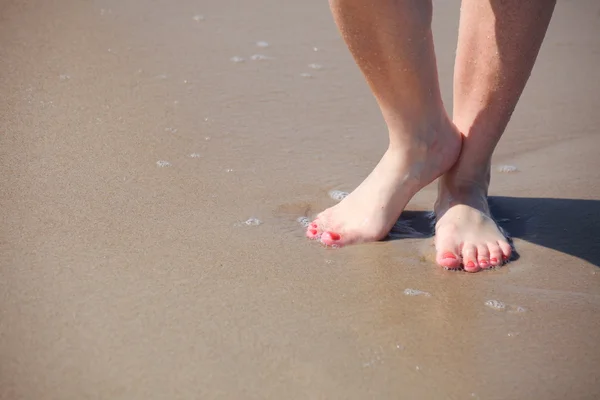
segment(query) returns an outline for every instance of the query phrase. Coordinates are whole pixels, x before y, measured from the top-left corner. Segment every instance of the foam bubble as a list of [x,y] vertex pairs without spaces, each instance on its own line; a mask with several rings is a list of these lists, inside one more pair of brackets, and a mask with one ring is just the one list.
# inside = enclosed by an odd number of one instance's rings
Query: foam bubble
[[301,73],[300,76],[304,78],[312,78],[312,74],[308,73]]
[[225,169],[225,172],[229,172],[227,173],[232,172],[235,171],[231,168],[227,168],[229,169]]
[[162,74],[155,76],[155,80],[156,79],[164,80],[168,78],[169,77],[165,74]]
[[197,22],[205,20],[205,16],[201,14],[198,14],[193,17],[193,20]]
[[255,54],[251,56],[251,59],[255,61],[268,60],[273,58],[265,55],[259,54]]
[[189,155],[189,157],[194,158],[199,158],[202,156],[198,153],[193,153]]
[[165,128],[165,131],[171,133],[175,133],[179,130],[177,128],[169,127]]
[[319,64],[315,63],[311,63],[313,64],[309,64],[308,67],[312,69],[319,70],[323,68],[323,66]]
[[60,76],[59,74],[59,79],[64,81],[65,80],[69,80],[71,78],[70,75],[66,74],[61,74]]
[[257,43],[256,41],[256,46],[259,47],[264,48],[269,47],[269,43],[265,41],[258,41]]
[[297,217],[297,222],[301,224],[304,228],[308,227],[311,221],[310,220],[308,217],[303,216],[298,218]]
[[313,51],[317,52],[318,51],[320,50],[316,47],[313,47]]
[[337,190],[333,190],[329,192],[329,196],[333,199],[339,201],[343,200],[344,198],[348,196],[348,194],[350,193]]
[[510,165],[501,165],[497,167],[497,171],[499,172],[506,173],[513,173],[518,171],[518,169],[516,166]]
[[160,167],[166,167],[171,166],[171,163],[167,161],[163,160],[160,160],[155,163]]
[[421,291],[423,290],[413,289],[408,288],[404,290],[404,294],[408,296],[418,296],[431,297],[431,295],[429,292]]
[[242,57],[236,56],[232,57],[231,56],[230,60],[235,63],[240,63],[245,61],[246,60]]
[[254,218],[252,217],[245,221],[244,223],[249,226],[257,226],[262,224],[262,221],[256,218]]
[[514,306],[510,307],[510,312],[512,313],[521,314],[527,312],[527,309],[521,306]]
[[502,302],[497,300],[489,300],[484,303],[484,304],[489,307],[493,309],[500,310],[504,310],[506,307],[505,303]]

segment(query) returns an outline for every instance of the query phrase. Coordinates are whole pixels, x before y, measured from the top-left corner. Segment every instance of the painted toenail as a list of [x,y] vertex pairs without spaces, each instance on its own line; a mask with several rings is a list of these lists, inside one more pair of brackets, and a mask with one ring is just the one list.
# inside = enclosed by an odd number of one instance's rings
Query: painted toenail
[[503,256],[503,260],[506,261],[510,258],[504,255]]
[[335,241],[340,240],[341,236],[337,233],[333,232],[329,232],[329,235],[331,239]]
[[447,252],[442,255],[443,260],[444,259],[451,259],[456,260],[456,256],[453,253]]
[[317,234],[317,230],[315,229],[309,229],[309,231],[312,235],[316,235]]
[[492,258],[489,260],[493,263],[494,263],[498,262],[497,258]]
[[316,229],[318,227],[317,224],[313,223],[312,222],[309,226],[314,229]]
[[488,264],[489,263],[485,260],[480,260],[479,263],[481,266],[487,266]]
[[474,262],[473,261],[469,261],[466,265],[466,267],[470,268],[474,268],[475,266]]

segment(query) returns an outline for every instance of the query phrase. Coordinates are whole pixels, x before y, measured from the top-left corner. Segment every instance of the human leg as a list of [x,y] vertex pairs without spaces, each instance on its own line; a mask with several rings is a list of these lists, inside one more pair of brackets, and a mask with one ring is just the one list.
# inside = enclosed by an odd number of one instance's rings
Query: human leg
[[435,208],[437,217],[436,234],[437,263],[448,268],[457,268],[462,264],[467,271],[475,272],[483,268],[498,266],[511,256],[511,246],[490,216],[487,200],[492,154],[510,119],[532,70],[556,4],[554,0],[463,0],[454,78],[454,100],[453,121],[464,136],[462,150],[458,161],[439,181],[438,197]]
[[320,213],[307,230],[308,238],[319,238],[323,244],[340,246],[355,243],[380,240],[385,237],[412,196],[447,170],[455,161],[460,150],[460,135],[446,113],[441,98],[431,29],[432,7],[431,0],[331,0],[330,4],[334,18],[350,51],[366,79],[377,101],[388,128],[389,146],[381,160],[363,183],[340,203]]

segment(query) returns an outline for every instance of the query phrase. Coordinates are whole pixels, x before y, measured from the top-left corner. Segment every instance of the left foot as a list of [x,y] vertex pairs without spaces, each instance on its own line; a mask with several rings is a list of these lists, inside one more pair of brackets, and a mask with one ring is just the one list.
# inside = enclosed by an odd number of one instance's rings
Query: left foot
[[512,249],[506,238],[492,218],[489,209],[487,199],[487,188],[488,184],[485,179],[478,180],[461,180],[450,174],[439,179],[439,193],[435,208],[437,220],[435,230],[436,262],[447,269],[457,269],[463,266],[466,271],[473,272],[499,266],[509,259]]

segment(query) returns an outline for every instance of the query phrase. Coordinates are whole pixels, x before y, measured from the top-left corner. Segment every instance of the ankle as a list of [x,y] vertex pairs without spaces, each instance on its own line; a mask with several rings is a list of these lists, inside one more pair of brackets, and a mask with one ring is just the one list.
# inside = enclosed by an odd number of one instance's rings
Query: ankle
[[[449,139],[461,138],[456,128],[443,110],[433,114],[429,115],[425,118],[415,118],[391,121],[387,121],[389,137],[389,151],[407,151],[418,154],[422,153],[424,154],[432,152],[436,153],[448,150]],[[449,132],[454,132],[456,137],[454,138],[449,138]]]
[[438,189],[438,198],[435,205],[436,210],[447,209],[453,206],[461,204],[466,205],[485,211],[487,210],[487,201],[489,182],[489,177],[474,174],[466,175],[460,175],[452,172],[449,172],[440,178]]

